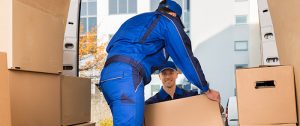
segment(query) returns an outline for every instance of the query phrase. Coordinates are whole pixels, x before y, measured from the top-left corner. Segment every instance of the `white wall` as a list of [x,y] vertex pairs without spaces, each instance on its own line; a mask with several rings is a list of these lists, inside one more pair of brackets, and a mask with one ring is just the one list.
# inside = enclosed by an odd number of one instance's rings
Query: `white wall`
[[249,23],[250,27],[249,28],[250,32],[249,33],[249,53],[249,62],[250,60],[249,66],[254,67],[256,67],[260,65],[261,63],[261,52],[260,48],[261,46],[260,31],[259,20],[258,11],[257,0],[250,0]]
[[[233,0],[191,0],[191,38],[194,54],[199,60],[205,75],[209,83],[211,88],[220,91],[221,95],[221,102],[223,106],[225,106],[229,97],[235,95],[235,64],[249,64],[249,66],[256,65],[259,60],[259,55],[257,45],[260,45],[257,41],[259,33],[256,28],[254,24],[235,24],[235,15],[248,15],[248,23],[252,23],[258,20],[254,18],[254,13],[258,11],[252,9],[255,9],[254,3],[249,2],[253,0],[251,0],[244,2],[236,2]],[[238,41],[241,40],[248,40],[248,51],[234,51],[234,41]]]

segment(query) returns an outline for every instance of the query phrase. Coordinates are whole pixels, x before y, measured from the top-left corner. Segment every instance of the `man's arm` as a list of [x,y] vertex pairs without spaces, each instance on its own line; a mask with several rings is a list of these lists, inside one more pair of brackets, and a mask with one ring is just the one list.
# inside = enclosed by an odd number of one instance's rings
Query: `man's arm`
[[166,41],[166,45],[165,47],[167,51],[173,60],[177,67],[179,67],[190,82],[191,82],[199,88],[207,95],[209,99],[217,101],[220,101],[220,97],[218,92],[213,90],[209,90],[209,86],[206,80],[202,69],[198,60],[193,54],[191,46],[191,42],[189,38],[184,31],[182,26],[179,20],[173,17],[167,15],[163,15],[170,20],[169,21],[171,22],[166,23],[166,27],[167,31],[165,33]]

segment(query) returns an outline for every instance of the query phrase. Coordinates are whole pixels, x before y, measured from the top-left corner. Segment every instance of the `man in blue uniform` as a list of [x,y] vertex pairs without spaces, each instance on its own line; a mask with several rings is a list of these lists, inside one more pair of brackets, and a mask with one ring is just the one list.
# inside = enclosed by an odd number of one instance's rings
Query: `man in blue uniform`
[[148,84],[151,80],[151,74],[160,66],[166,63],[169,57],[170,56],[178,67],[179,67],[190,82],[194,84],[204,92],[210,100],[220,101],[220,96],[218,92],[210,89],[197,58],[193,56],[190,39],[183,30],[184,27],[180,19],[182,12],[181,6],[171,0],[165,0],[160,3],[158,9],[154,12],[144,13],[133,17],[124,22],[109,43],[106,50],[108,53],[108,58],[102,71],[99,85],[112,111],[114,126],[141,126],[143,122],[144,108],[144,85]]
[[176,80],[178,76],[178,72],[176,67],[174,63],[170,61],[168,61],[168,62],[161,67],[160,66],[159,73],[159,77],[163,85],[159,92],[144,102],[147,104],[152,104],[165,101],[182,98],[198,95],[198,92],[191,91],[187,91],[177,86],[176,85]]
[[[178,73],[177,68],[173,62],[169,61],[168,62],[159,68],[159,77],[162,82],[163,85],[159,92],[145,101],[145,104],[151,104],[177,99],[184,98],[193,96],[198,95],[198,92],[192,91],[188,91],[176,86],[176,80],[178,76]],[[224,110],[222,106],[220,104],[220,111],[222,114]]]

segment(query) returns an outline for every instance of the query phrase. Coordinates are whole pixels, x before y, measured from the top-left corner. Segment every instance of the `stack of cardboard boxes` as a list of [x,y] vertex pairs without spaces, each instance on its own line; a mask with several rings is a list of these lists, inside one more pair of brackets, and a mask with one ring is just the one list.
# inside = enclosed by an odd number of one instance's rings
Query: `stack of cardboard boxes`
[[[298,55],[300,46],[299,42],[300,36],[300,20],[299,9],[300,1],[298,0],[267,0],[267,5],[269,7],[258,11],[269,13],[272,18],[260,19],[261,24],[272,21],[275,36],[271,39],[275,40],[278,47],[278,52],[280,59],[280,64],[289,66],[279,66],[255,68],[236,70],[237,97],[239,116],[239,122],[241,126],[296,126],[297,122],[300,118],[299,114],[300,112],[299,105],[300,96],[299,98],[300,86],[300,62]],[[257,2],[266,2],[263,0]],[[298,112],[298,118],[296,117]],[[295,108],[298,107],[298,110]],[[297,99],[297,103],[295,99]]]
[[300,1],[298,0],[269,0],[269,7],[271,11],[272,21],[273,19],[274,31],[276,32],[276,36],[279,56],[280,57],[280,61],[282,65],[292,65],[294,68],[295,81],[296,87],[298,115],[298,122],[300,119],[300,115],[299,117],[300,111],[300,60],[299,56],[300,52],[300,42],[299,44],[300,36],[300,13],[299,15],[300,10],[299,5],[300,7]]
[[64,32],[69,5],[70,0],[38,0],[1,0],[0,3],[0,67],[0,126],[54,126],[69,125],[92,126],[96,123],[90,123],[91,89],[91,83],[90,79],[66,76],[61,75],[63,63],[63,48]]

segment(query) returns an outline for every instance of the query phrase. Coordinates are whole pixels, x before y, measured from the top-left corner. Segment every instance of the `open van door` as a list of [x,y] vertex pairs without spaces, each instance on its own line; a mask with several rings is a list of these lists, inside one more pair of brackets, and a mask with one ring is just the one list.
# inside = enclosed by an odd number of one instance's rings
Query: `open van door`
[[78,52],[79,46],[78,48],[79,42],[79,38],[80,14],[81,0],[71,0],[69,9],[67,21],[64,39],[63,51],[64,49],[63,58],[63,75],[72,76],[78,76]]

